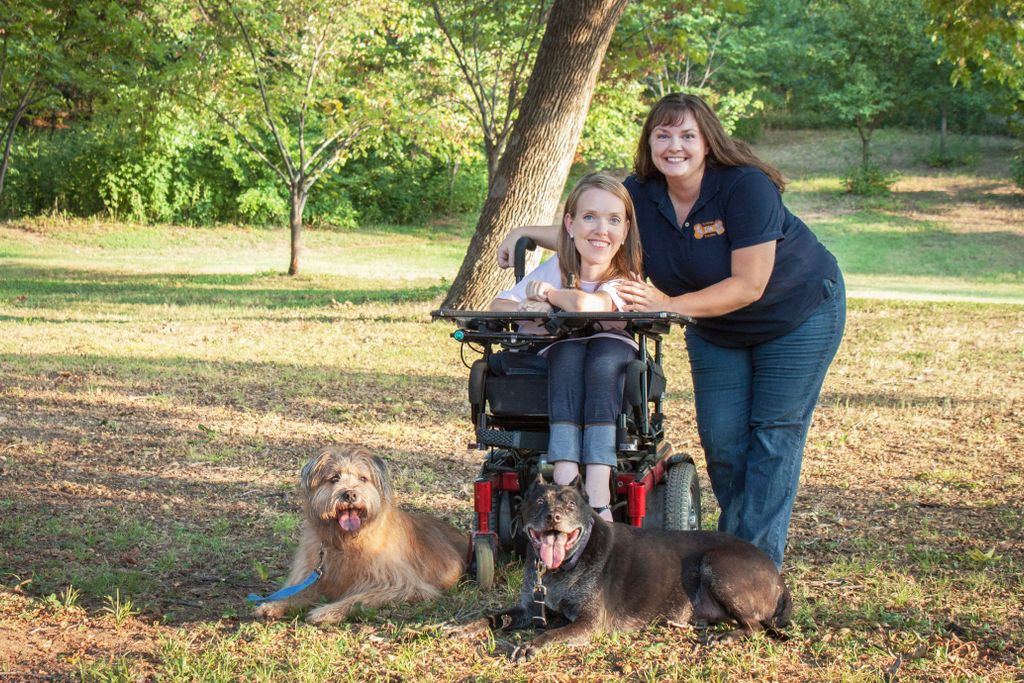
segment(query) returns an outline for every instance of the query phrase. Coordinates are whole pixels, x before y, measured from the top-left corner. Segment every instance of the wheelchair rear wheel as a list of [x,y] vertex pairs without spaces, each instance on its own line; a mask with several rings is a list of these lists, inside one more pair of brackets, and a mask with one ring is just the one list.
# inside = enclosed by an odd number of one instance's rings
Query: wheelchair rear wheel
[[670,530],[700,530],[701,510],[701,496],[699,482],[695,466],[692,462],[686,460],[669,465],[666,479],[664,528]]

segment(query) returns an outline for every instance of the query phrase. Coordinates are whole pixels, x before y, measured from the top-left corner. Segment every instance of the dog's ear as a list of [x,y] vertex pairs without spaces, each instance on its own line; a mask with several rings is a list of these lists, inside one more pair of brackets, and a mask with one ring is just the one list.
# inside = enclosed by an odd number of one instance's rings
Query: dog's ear
[[578,473],[571,482],[567,485],[576,489],[585,495],[583,484],[582,476]]
[[391,503],[393,499],[393,490],[387,465],[383,459],[374,455],[370,455],[370,459],[377,481],[378,489],[380,490],[382,499],[386,502]]
[[[529,481],[525,487],[524,492],[524,497],[532,496],[535,488],[545,486],[547,482],[545,480],[541,471],[539,469],[535,477]],[[521,507],[525,511],[525,505]]]
[[329,450],[324,450],[311,458],[303,468],[300,477],[300,483],[303,489],[306,493],[310,493],[315,484],[316,476],[320,467],[330,455]]

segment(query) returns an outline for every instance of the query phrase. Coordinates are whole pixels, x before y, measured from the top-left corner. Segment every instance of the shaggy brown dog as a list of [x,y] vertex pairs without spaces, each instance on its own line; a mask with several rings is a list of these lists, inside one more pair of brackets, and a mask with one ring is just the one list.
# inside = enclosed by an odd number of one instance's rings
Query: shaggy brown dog
[[316,583],[289,598],[260,605],[255,612],[259,618],[281,618],[290,608],[308,606],[324,597],[332,601],[309,612],[307,622],[324,624],[342,621],[357,603],[371,608],[389,603],[418,601],[433,598],[454,584],[465,571],[468,537],[443,521],[426,515],[403,512],[394,506],[392,489],[385,463],[365,449],[330,447],[317,455],[303,468],[300,487],[304,500],[304,527],[287,585],[295,585],[310,575],[322,560],[322,576]]

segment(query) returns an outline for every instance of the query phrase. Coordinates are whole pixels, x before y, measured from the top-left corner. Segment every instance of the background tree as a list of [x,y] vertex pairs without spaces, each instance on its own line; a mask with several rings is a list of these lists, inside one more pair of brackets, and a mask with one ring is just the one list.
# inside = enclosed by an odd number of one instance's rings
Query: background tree
[[209,90],[198,95],[204,107],[213,113],[249,151],[276,175],[287,191],[289,207],[290,250],[289,275],[299,273],[303,213],[312,188],[334,166],[365,149],[380,131],[387,112],[392,108],[386,84],[390,63],[386,53],[400,46],[401,35],[393,30],[396,20],[389,5],[356,0],[346,3],[324,3],[313,0],[287,0],[274,2],[201,0],[199,28],[206,30],[195,53],[206,74],[202,82]]
[[[55,0],[9,0],[0,14],[0,122],[3,126],[0,157],[0,198],[10,164],[14,138],[26,117],[47,119],[55,126],[77,106],[89,109],[92,98],[103,97],[136,72],[140,53],[137,48],[145,44],[145,9],[141,2],[119,2],[96,0],[68,3]],[[109,26],[118,26],[118,31],[111,31]]]
[[969,80],[972,72],[977,71],[984,79],[996,82],[1013,90],[1018,95],[1018,109],[1024,109],[1024,0],[926,0],[926,5],[932,16],[931,27],[937,37],[941,37],[945,54],[957,67],[957,76]]
[[431,0],[430,5],[434,17],[450,50],[450,54],[469,90],[468,94],[456,94],[456,100],[462,108],[476,118],[482,137],[483,150],[487,161],[488,185],[493,181],[521,102],[550,8],[551,0]]
[[830,116],[855,128],[862,144],[861,169],[871,167],[870,144],[873,134],[883,122],[897,111],[920,107],[926,87],[940,82],[938,75],[930,67],[936,62],[937,50],[928,39],[925,29],[926,18],[918,0],[849,0],[842,3],[815,2],[808,7],[807,26],[813,36],[807,57],[799,62],[804,96],[812,98],[816,106]]
[[752,115],[762,107],[756,98],[757,88],[749,74],[749,60],[765,38],[764,32],[743,23],[748,4],[743,0],[708,0],[698,3],[676,0],[654,0],[633,5],[627,11],[617,39],[613,43],[612,58],[631,65],[630,71],[646,85],[648,96],[652,102],[676,91],[699,94],[711,103],[727,128],[731,130],[739,119]]
[[520,114],[514,125],[506,151],[500,161],[463,263],[442,305],[446,308],[463,309],[484,308],[498,290],[512,281],[511,274],[496,267],[495,259],[497,246],[511,228],[522,224],[552,223],[569,172],[603,58],[616,26],[626,5],[626,0],[555,0],[522,103]]
[[[1024,112],[1024,0],[926,0],[926,6],[932,14],[931,27],[936,37],[942,39],[944,55],[955,65],[954,79],[970,85],[972,73],[977,72],[983,81],[1000,86],[1006,90],[1012,100],[1015,113],[1011,129],[1019,138],[1024,138],[1024,127],[1021,123],[1021,117]],[[1024,187],[1024,150],[1018,152],[1011,171],[1018,186]]]
[[638,132],[645,114],[653,102],[671,92],[686,92],[700,95],[710,102],[728,130],[734,132],[741,119],[750,118],[764,106],[758,94],[761,89],[753,69],[767,36],[759,27],[742,23],[748,6],[744,0],[706,0],[702,2],[671,0],[649,0],[628,5],[609,47],[584,130],[578,153],[589,165],[601,168],[625,169],[631,166]]

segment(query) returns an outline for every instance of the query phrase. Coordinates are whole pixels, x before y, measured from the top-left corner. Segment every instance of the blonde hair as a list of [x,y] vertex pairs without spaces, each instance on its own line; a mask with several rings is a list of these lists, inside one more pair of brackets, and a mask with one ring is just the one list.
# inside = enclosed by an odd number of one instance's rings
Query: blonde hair
[[730,137],[710,107],[702,98],[690,94],[676,93],[665,96],[654,105],[645,120],[634,159],[634,172],[639,179],[646,180],[660,175],[651,157],[650,136],[655,127],[667,125],[679,125],[688,112],[693,115],[699,130],[709,148],[707,163],[713,167],[753,166],[765,173],[782,193],[785,188],[785,181],[779,169],[758,158],[747,144]]
[[575,218],[580,198],[585,191],[592,189],[599,189],[610,193],[621,201],[625,208],[625,218],[627,225],[625,240],[612,259],[606,279],[635,279],[642,270],[642,250],[636,223],[634,206],[629,192],[621,182],[606,173],[594,173],[583,176],[570,193],[566,201],[557,241],[557,251],[563,286],[570,287],[578,286],[580,269],[580,257],[573,240],[569,235],[564,225],[564,216]]

